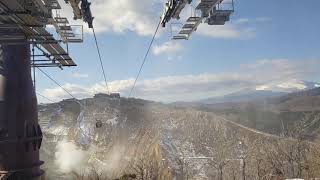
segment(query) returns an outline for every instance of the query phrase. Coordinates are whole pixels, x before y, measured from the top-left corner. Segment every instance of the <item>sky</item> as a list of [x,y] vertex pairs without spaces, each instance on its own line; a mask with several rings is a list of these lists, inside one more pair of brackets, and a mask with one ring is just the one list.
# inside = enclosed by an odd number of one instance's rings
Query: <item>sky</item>
[[[320,10],[320,0],[309,0],[304,3],[297,0],[271,0],[267,1],[255,0],[235,0],[235,12],[231,17],[230,21],[223,26],[210,26],[203,22],[188,41],[174,41],[170,38],[192,13],[192,7],[197,5],[198,1],[194,0],[191,6],[187,6],[184,10],[179,21],[175,20],[165,28],[160,28],[152,48],[132,96],[147,99],[163,102],[184,101],[191,101],[219,96],[249,88],[260,90],[289,91],[293,89],[305,89],[303,81],[320,82],[320,34]],[[165,0],[91,0],[94,19],[94,25],[97,35],[107,76],[110,92],[120,92],[122,96],[128,96],[151,39],[163,10]],[[96,93],[106,93],[107,89],[105,85],[91,29],[84,28],[84,43],[69,45],[70,54],[78,66],[63,69],[51,68],[45,70],[77,98],[91,97]],[[37,92],[56,102],[71,97],[39,72],[37,72]],[[72,21],[72,10],[61,0],[62,8],[60,14],[69,18],[72,24],[82,24],[82,21]],[[46,99],[38,97],[39,103],[47,103]]]

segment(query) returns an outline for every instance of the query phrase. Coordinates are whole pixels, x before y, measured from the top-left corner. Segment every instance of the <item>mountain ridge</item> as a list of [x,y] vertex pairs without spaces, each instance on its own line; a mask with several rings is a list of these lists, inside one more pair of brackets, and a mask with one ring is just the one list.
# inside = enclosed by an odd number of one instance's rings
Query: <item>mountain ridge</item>
[[300,82],[304,84],[299,84],[306,87],[302,89],[296,88],[292,89],[286,89],[282,88],[282,92],[280,88],[276,90],[262,89],[258,90],[258,88],[248,88],[228,94],[221,96],[209,98],[207,98],[195,101],[192,103],[213,104],[231,102],[235,103],[238,102],[246,102],[259,100],[263,100],[263,99],[276,97],[285,96],[286,94],[297,93],[301,92],[302,91],[306,91],[317,88],[319,83],[305,81]]

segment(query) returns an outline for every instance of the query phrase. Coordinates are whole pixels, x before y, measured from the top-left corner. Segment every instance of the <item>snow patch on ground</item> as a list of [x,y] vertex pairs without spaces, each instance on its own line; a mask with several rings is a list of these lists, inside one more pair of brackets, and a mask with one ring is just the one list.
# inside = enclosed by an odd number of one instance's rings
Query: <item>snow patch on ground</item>
[[68,132],[70,128],[63,126],[55,126],[57,127],[52,127],[47,129],[46,132],[48,134],[54,135],[57,136],[64,136],[68,135]]
[[162,135],[160,144],[165,152],[166,156],[166,160],[171,168],[176,172],[178,172],[181,176],[183,167],[184,167],[184,172],[185,176],[187,172],[193,172],[194,177],[202,179],[208,179],[205,168],[206,168],[207,160],[203,159],[191,159],[191,157],[204,157],[204,155],[195,153],[195,148],[193,144],[185,139],[181,139],[173,137],[172,133],[174,129],[178,128],[178,123],[172,118],[170,117],[166,119],[168,120],[164,120],[162,125],[164,130]]
[[111,125],[114,126],[118,125],[118,119],[119,118],[115,117],[111,119],[108,119],[106,122],[106,123]]

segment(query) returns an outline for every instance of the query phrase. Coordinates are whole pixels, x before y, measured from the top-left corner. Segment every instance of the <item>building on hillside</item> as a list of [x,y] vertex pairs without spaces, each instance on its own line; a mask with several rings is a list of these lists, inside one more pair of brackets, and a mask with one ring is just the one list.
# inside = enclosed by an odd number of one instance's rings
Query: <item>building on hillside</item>
[[121,98],[120,93],[111,93],[110,96],[112,98],[120,98],[120,96]]
[[95,94],[94,97],[95,98],[109,98],[110,97],[109,94],[101,93],[97,93],[99,94]]
[[120,93],[113,93],[109,94],[101,93],[97,93],[99,94],[95,94],[94,97],[95,98],[120,98],[120,96],[121,98]]

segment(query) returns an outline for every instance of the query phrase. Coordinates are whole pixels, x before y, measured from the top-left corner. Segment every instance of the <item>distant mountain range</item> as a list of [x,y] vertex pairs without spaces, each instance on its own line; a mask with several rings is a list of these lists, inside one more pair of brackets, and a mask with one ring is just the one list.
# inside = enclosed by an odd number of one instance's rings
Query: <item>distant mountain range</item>
[[300,82],[295,82],[295,84],[291,83],[282,83],[282,84],[271,87],[272,86],[262,86],[265,88],[258,89],[260,88],[252,89],[248,88],[240,91],[225,95],[220,97],[216,97],[204,99],[197,101],[193,102],[195,103],[210,104],[214,104],[230,102],[236,103],[237,102],[246,102],[259,100],[269,98],[280,97],[285,95],[289,93],[292,93],[301,91],[305,91],[319,87],[319,83],[310,82],[304,81],[298,81]]
[[[302,120],[309,124],[307,129],[305,129],[306,136],[312,139],[318,137],[320,140],[320,87],[309,89],[289,93],[268,91],[257,91],[251,90],[235,93],[219,98],[215,98],[204,100],[203,103],[193,103],[191,106],[201,111],[214,112],[219,114],[228,115],[228,119],[229,119],[239,124],[265,132],[273,134],[278,134],[292,128],[295,124],[297,122]],[[190,103],[186,104],[174,104],[179,107],[190,107]]]
[[205,99],[196,102],[207,104],[213,104],[231,102],[244,102],[256,100],[273,97],[278,97],[286,94],[288,93],[282,92],[275,92],[267,90],[259,90],[248,89],[226,95],[221,97],[217,97]]

